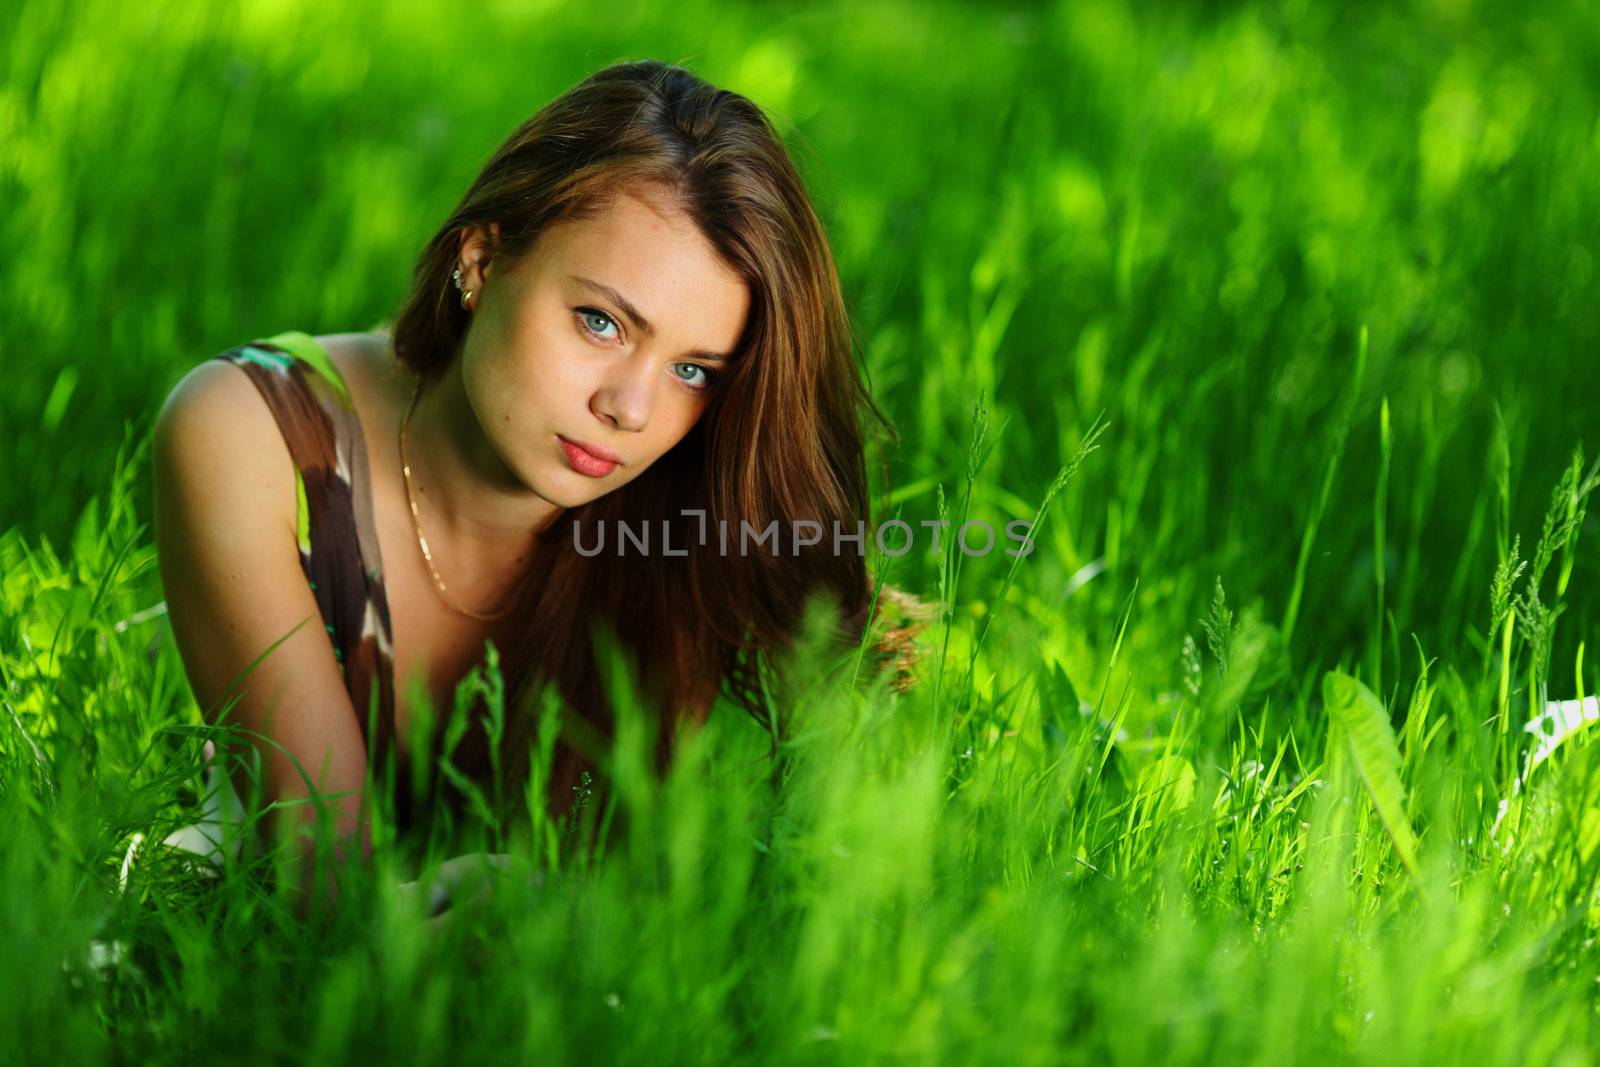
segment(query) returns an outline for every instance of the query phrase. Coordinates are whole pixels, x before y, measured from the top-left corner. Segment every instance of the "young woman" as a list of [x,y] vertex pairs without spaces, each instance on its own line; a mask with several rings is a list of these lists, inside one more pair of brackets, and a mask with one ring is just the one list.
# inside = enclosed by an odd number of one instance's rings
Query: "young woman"
[[[888,427],[863,387],[829,245],[781,141],[757,106],[673,66],[647,60],[597,71],[518,128],[496,152],[419,257],[412,288],[389,331],[318,337],[291,332],[241,346],[193,368],[166,400],[155,430],[156,537],[171,624],[195,695],[209,716],[234,696],[231,720],[271,740],[259,746],[266,800],[332,793],[341,831],[369,847],[363,780],[390,759],[401,783],[428,780],[446,742],[416,729],[414,693],[441,710],[493,641],[507,682],[506,779],[526,780],[540,694],[551,685],[572,718],[548,786],[551,811],[566,812],[593,753],[574,741],[605,737],[611,724],[594,627],[612,634],[664,721],[658,760],[666,765],[673,723],[703,721],[720,692],[767,723],[771,694],[764,661],[792,645],[811,597],[836,605],[843,642],[867,639],[904,684],[926,610],[911,598],[873,587],[863,554],[871,540],[863,419]],[[456,767],[483,780],[491,769],[482,715],[448,753]],[[395,797],[402,823],[415,819],[404,788]]]

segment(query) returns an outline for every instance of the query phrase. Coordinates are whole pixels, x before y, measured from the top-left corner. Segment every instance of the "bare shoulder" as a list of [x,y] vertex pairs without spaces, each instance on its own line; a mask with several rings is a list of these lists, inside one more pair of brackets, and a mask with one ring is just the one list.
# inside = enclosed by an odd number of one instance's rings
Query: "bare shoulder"
[[208,490],[236,486],[246,491],[226,494],[258,513],[267,510],[293,531],[294,465],[275,418],[259,390],[240,366],[214,358],[195,365],[169,392],[154,423],[152,457],[158,480],[184,483],[195,488]]
[[219,412],[228,415],[240,415],[240,409],[250,407],[258,391],[238,367],[223,359],[207,359],[195,365],[183,376],[168,394],[158,419],[158,426],[179,419],[193,420],[206,413]]
[[344,379],[365,423],[369,413],[376,419],[389,419],[397,404],[404,401],[403,391],[409,389],[409,376],[394,355],[390,337],[386,333],[370,331],[320,335],[315,338],[328,354],[331,361]]

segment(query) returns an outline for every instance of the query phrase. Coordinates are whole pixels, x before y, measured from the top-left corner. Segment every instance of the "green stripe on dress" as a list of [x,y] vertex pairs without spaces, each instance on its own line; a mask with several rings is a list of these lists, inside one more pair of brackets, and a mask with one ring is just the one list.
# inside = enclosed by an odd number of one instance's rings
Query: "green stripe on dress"
[[296,499],[296,532],[299,549],[308,558],[311,553],[310,524],[309,508],[303,475],[297,466],[295,473]]
[[330,382],[346,410],[353,410],[353,403],[343,379],[324,348],[311,336],[301,331],[288,331],[263,339],[265,343],[275,345],[290,352],[296,357],[309,365]]

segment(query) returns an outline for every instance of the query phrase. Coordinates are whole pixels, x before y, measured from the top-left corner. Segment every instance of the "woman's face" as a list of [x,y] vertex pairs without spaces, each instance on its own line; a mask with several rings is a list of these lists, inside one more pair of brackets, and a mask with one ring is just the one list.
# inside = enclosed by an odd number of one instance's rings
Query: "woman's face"
[[472,291],[472,320],[464,341],[461,372],[464,391],[491,447],[525,486],[559,507],[580,506],[634,479],[683,438],[706,409],[709,391],[742,335],[749,306],[748,286],[719,257],[696,227],[657,186],[640,186],[615,198],[587,219],[561,223],[545,230],[529,253],[515,261],[484,260],[486,235],[472,227],[465,230],[460,259],[463,287]]

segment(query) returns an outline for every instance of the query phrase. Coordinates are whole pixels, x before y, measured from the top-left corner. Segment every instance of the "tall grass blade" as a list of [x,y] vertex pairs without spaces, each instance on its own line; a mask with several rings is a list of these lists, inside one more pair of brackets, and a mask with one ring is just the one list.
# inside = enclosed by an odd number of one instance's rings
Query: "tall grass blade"
[[1414,878],[1419,874],[1416,857],[1417,841],[1406,813],[1406,797],[1400,773],[1401,757],[1387,712],[1375,694],[1356,678],[1339,671],[1329,671],[1323,679],[1323,700],[1331,722],[1347,743],[1350,756],[1403,864]]

